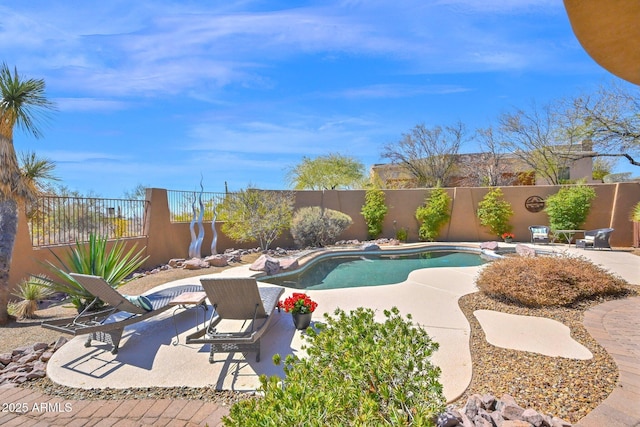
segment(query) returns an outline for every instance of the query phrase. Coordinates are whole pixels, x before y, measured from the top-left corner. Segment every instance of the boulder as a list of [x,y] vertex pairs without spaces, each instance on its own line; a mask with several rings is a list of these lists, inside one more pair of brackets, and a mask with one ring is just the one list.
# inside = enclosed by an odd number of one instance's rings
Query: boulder
[[173,259],[169,260],[168,265],[172,268],[180,268],[185,261],[185,259],[180,258],[178,259]]
[[498,249],[499,245],[498,246],[498,242],[494,241],[491,241],[487,242],[482,242],[480,245],[480,249],[486,250],[490,250],[494,251]]
[[205,258],[204,261],[208,263],[210,266],[215,267],[224,267],[228,265],[229,264],[226,256],[217,254],[218,255],[212,255]]
[[532,248],[526,245],[521,244],[517,244],[516,247],[516,253],[521,256],[526,257],[535,257],[536,255],[535,249]]
[[280,268],[285,271],[295,270],[299,268],[299,264],[297,259],[295,258],[283,258],[279,260],[280,264]]
[[201,259],[197,258],[193,258],[184,262],[182,267],[183,269],[192,270],[196,270],[205,268],[209,268],[209,264]]

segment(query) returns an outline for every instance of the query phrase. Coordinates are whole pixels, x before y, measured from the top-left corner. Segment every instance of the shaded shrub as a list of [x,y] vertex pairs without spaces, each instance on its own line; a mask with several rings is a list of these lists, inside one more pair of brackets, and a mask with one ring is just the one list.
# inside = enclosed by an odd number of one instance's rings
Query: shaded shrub
[[566,306],[580,300],[597,296],[612,295],[625,292],[627,282],[612,274],[583,257],[574,257],[567,255],[561,255],[550,257],[509,257],[492,262],[483,269],[476,280],[477,287],[483,292],[492,297],[512,303],[518,303],[529,307],[552,306]]
[[[347,426],[351,425],[368,426],[386,425],[393,426],[433,426],[436,416],[443,411],[445,402],[439,380],[440,370],[430,363],[430,357],[438,347],[422,328],[401,317],[397,308],[383,312],[386,318],[383,323],[374,321],[375,313],[372,309],[359,308],[347,314],[337,309],[334,316],[325,315],[326,325],[318,324],[319,332],[309,329],[304,337],[308,345],[306,349],[307,357],[302,359],[291,355],[287,356],[284,367],[285,379],[262,376],[260,391],[263,397],[237,402],[223,422],[228,426]],[[277,354],[273,361],[280,361]]]
[[305,207],[300,209],[295,212],[292,220],[291,233],[296,244],[301,247],[321,247],[334,242],[339,235],[351,225],[352,221],[350,216],[341,212],[329,209],[323,209],[320,207],[317,206],[313,207]]
[[450,211],[449,207],[451,202],[451,198],[445,190],[441,188],[434,188],[426,199],[424,205],[417,208],[415,215],[420,224],[418,233],[421,240],[428,241],[434,241],[438,235],[440,228],[448,222],[450,218]]

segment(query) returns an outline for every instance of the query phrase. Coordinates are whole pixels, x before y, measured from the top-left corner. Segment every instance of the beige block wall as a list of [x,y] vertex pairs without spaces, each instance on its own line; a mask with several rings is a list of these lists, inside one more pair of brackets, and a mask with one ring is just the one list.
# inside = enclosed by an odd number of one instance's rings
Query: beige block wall
[[[136,244],[150,257],[144,266],[150,268],[166,263],[171,258],[187,258],[191,236],[188,223],[171,223],[166,189],[147,189],[148,206],[144,237],[125,240],[128,246]],[[597,195],[583,229],[591,229],[613,227],[615,231],[611,237],[611,245],[617,247],[630,247],[633,243],[633,224],[629,219],[634,205],[640,201],[640,183],[618,183],[614,184],[592,184]],[[451,220],[441,231],[438,241],[478,242],[498,239],[480,226],[476,214],[478,204],[490,188],[476,188],[461,187],[445,189],[452,199]],[[295,209],[305,206],[319,206],[341,211],[351,216],[353,224],[340,236],[338,240],[367,240],[367,226],[360,212],[365,199],[365,190],[332,190],[328,191],[300,191],[296,193]],[[21,211],[18,226],[18,234],[15,245],[10,274],[10,283],[14,286],[31,274],[46,273],[47,269],[41,264],[47,260],[55,261],[54,252],[63,258],[68,251],[69,244],[46,248],[32,248],[26,218]],[[405,227],[408,231],[408,241],[413,242],[418,241],[418,223],[415,217],[415,212],[429,194],[429,189],[385,190],[388,212],[384,220],[382,237],[395,238],[396,229]],[[559,190],[560,186],[515,186],[502,188],[506,200],[511,203],[514,213],[511,222],[516,241],[528,242],[530,238],[528,225],[548,225],[548,219],[545,212],[531,213],[524,206],[528,197],[537,196],[545,199]],[[218,237],[217,252],[220,253],[229,248],[256,248],[257,243],[241,243],[233,241],[220,231],[222,223],[217,222]],[[205,225],[205,235],[201,249],[202,257],[210,255],[212,236],[211,223]],[[287,231],[271,247],[293,247],[293,239]]]

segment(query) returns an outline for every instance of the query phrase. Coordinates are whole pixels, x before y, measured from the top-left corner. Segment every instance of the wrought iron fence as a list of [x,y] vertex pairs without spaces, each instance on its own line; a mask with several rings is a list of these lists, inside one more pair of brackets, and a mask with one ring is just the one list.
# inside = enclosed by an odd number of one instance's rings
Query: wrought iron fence
[[199,216],[201,209],[203,213],[203,221],[212,221],[215,207],[222,202],[228,193],[191,191],[183,191],[167,190],[167,194],[170,213],[170,220],[173,222],[189,222],[194,218],[194,208]]
[[91,198],[51,196],[40,196],[35,204],[31,206],[27,214],[33,247],[70,243],[77,241],[88,241],[91,233],[104,237],[111,238],[135,237],[144,235],[146,200],[140,200]]

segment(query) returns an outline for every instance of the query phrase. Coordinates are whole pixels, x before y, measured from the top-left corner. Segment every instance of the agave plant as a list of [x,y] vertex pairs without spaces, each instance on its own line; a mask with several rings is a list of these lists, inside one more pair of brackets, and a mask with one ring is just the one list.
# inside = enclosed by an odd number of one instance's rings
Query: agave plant
[[[76,241],[75,248],[70,249],[65,260],[54,254],[59,266],[47,260],[47,265],[55,277],[51,278],[44,276],[39,277],[51,291],[64,293],[68,295],[75,306],[80,309],[96,298],[83,288],[69,273],[76,273],[100,276],[114,288],[120,286],[125,280],[129,276],[143,264],[149,258],[143,256],[144,248],[135,253],[137,245],[133,246],[130,250],[125,252],[126,248],[125,243],[120,240],[116,240],[110,250],[107,247],[107,238],[90,234],[88,244]],[[98,308],[104,304],[97,300],[93,307]]]
[[14,304],[14,315],[18,318],[33,318],[38,308],[38,301],[47,298],[52,292],[45,281],[38,277],[31,277],[30,279],[21,283],[13,294],[13,295],[22,299],[22,300]]

